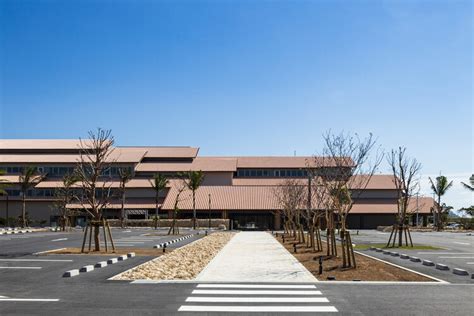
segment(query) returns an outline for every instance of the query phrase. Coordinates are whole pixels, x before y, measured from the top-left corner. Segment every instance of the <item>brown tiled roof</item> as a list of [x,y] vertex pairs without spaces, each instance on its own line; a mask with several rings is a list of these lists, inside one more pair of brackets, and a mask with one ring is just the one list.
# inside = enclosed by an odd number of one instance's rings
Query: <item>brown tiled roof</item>
[[159,158],[194,158],[198,155],[199,148],[187,147],[137,147],[117,147],[125,149],[128,148],[145,150],[146,152],[145,157],[150,158],[148,157]]
[[3,180],[1,183],[19,183],[19,176],[17,175],[0,175],[0,179]]
[[79,139],[0,139],[0,148],[7,149],[78,149],[80,144]]
[[[73,164],[78,162],[79,158],[79,154],[0,154],[0,163],[30,164],[53,163],[58,163]],[[145,151],[138,149],[128,149],[124,150],[120,148],[116,148],[109,157],[110,161],[114,160],[118,163],[139,163],[145,154]]]
[[142,172],[173,172],[196,171],[200,170],[210,172],[215,172],[219,171],[224,172],[232,172],[236,170],[236,158],[226,158],[196,157],[192,163],[141,163],[136,167],[135,171]]
[[[396,190],[395,183],[394,185],[393,179],[393,175],[389,175],[386,174],[382,175],[373,175],[367,185],[366,188],[367,189],[392,190]],[[352,182],[356,185],[359,184],[365,184],[367,176],[361,175],[360,176],[356,176],[356,179]]]

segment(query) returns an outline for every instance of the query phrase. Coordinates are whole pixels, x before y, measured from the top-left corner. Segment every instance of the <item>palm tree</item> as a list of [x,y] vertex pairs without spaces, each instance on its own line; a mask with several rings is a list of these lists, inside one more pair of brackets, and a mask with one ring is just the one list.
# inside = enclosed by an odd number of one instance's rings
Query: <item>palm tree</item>
[[72,210],[68,209],[67,205],[72,201],[77,198],[74,192],[74,185],[79,181],[79,177],[75,173],[71,174],[67,174],[63,177],[62,181],[62,185],[55,189],[54,195],[57,201],[54,204],[59,212],[60,218],[60,222],[61,230],[64,231],[70,226],[70,217],[76,213]]
[[436,204],[437,212],[436,221],[437,231],[440,231],[442,228],[442,217],[443,207],[441,203],[441,198],[452,186],[453,182],[448,182],[448,181],[447,177],[441,175],[437,177],[436,178],[436,182],[434,182],[430,177],[429,180],[431,184],[431,188],[434,193],[437,197],[437,206]]
[[204,179],[204,173],[200,170],[198,171],[188,171],[186,174],[186,184],[188,188],[188,189],[192,191],[193,203],[193,229],[196,229],[196,221],[197,223],[196,215],[195,194],[197,190],[201,185]]
[[121,208],[120,219],[121,227],[124,228],[125,226],[125,213],[124,209],[126,200],[125,191],[125,187],[126,183],[130,181],[132,177],[132,175],[129,168],[119,168],[118,171],[120,182],[120,187],[119,192],[121,200]]
[[21,225],[23,229],[27,224],[26,221],[26,196],[28,191],[42,181],[45,175],[37,174],[37,168],[35,167],[28,166],[22,169],[22,173],[19,178],[20,188],[21,193],[22,191],[22,221]]
[[155,229],[157,229],[159,217],[158,218],[159,204],[159,195],[162,191],[166,189],[167,186],[169,181],[168,180],[165,176],[159,173],[155,173],[152,181],[151,179],[150,182],[152,186],[155,191],[155,201],[156,205],[155,214]]
[[[7,196],[6,203],[6,216],[4,225],[7,226],[8,226],[8,216],[9,218],[8,209],[8,193],[6,190],[7,187],[9,187],[8,181],[0,178],[0,196]],[[5,171],[0,169],[0,176],[4,175],[5,173]]]
[[469,179],[470,185],[467,184],[463,182],[461,182],[463,186],[467,189],[471,191],[474,191],[474,173]]
[[[5,189],[8,187],[7,180],[1,179],[0,180],[0,195],[7,195],[7,193]],[[1,176],[5,175],[5,171],[0,169],[0,176]]]

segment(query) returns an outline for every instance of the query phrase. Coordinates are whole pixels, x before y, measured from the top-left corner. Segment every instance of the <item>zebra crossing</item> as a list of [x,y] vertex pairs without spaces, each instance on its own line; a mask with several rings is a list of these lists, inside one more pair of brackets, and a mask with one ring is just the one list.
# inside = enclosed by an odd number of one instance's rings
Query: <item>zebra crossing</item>
[[186,298],[185,303],[178,308],[178,312],[239,312],[243,313],[262,312],[338,312],[337,308],[331,304],[327,298],[322,296],[322,292],[318,290],[315,285],[309,284],[263,284],[221,283],[199,283],[193,291],[190,296]]

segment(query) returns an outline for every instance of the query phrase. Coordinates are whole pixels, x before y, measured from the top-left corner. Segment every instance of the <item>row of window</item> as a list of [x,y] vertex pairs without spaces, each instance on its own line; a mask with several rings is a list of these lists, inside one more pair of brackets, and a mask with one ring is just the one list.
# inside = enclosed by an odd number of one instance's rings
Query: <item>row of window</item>
[[287,177],[285,178],[294,177],[294,178],[301,177],[308,177],[308,172],[304,169],[238,169],[234,176],[239,177],[271,177],[269,178],[276,177]]
[[[74,167],[64,167],[42,166],[37,167],[37,171],[42,174],[45,174],[50,177],[62,177],[68,174],[72,174],[74,171]],[[120,176],[120,169],[126,170],[130,173],[132,173],[133,169],[132,167],[110,167],[103,171],[103,176]],[[24,167],[10,166],[0,167],[0,170],[4,171],[8,174],[19,174],[23,172]]]

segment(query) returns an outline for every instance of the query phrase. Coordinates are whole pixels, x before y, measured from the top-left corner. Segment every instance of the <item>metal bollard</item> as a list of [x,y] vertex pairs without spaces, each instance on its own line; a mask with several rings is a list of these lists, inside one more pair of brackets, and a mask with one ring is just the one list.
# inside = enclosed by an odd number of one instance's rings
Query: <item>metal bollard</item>
[[208,235],[208,231],[206,229],[205,234],[206,237]]
[[294,251],[294,253],[297,253],[297,250],[296,245],[298,244],[294,243],[293,245]]
[[167,245],[165,243],[163,246],[163,253],[167,252],[166,251],[166,249]]
[[319,267],[318,274],[321,275],[323,271],[323,265],[322,267],[323,261],[323,260],[322,256],[319,256]]
[[285,243],[285,235],[282,235],[282,242]]

